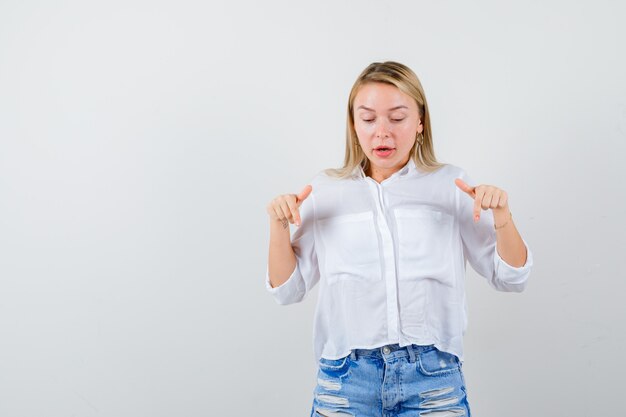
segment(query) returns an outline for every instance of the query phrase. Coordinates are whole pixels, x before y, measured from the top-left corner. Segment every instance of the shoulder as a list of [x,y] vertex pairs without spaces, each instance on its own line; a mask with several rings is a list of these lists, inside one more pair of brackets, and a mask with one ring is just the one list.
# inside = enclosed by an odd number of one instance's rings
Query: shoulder
[[326,174],[325,174],[323,170],[320,170],[308,178],[305,185],[312,185],[311,196],[312,198],[307,199],[304,201],[312,201],[315,197],[322,190],[327,187],[328,183],[334,180]]
[[465,170],[458,166],[453,164],[446,163],[439,169],[435,173],[439,176],[447,178],[458,178],[466,175]]
[[470,185],[474,185],[474,180],[472,176],[463,168],[455,165],[449,164],[448,166],[447,175],[454,179],[459,178]]
[[354,182],[354,178],[340,178],[332,176],[328,174],[326,169],[323,169],[314,174],[309,183],[315,188],[316,186],[321,187],[329,187],[346,185]]
[[429,173],[425,173],[426,177],[430,178],[430,180],[437,182],[451,183],[454,184],[454,179],[459,178],[463,179],[467,178],[467,172],[462,168],[453,164],[445,163],[441,167],[434,171]]

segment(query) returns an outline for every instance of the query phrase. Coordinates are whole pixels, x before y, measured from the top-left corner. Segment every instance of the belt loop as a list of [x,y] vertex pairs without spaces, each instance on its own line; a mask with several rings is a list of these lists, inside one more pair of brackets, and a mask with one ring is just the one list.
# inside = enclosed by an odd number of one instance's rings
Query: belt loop
[[352,361],[356,360],[356,352],[354,348],[352,351],[351,349],[351,352],[350,357]]
[[415,362],[416,358],[415,352],[413,348],[413,347],[412,343],[411,345],[408,345],[407,348],[409,354],[410,360],[411,363]]

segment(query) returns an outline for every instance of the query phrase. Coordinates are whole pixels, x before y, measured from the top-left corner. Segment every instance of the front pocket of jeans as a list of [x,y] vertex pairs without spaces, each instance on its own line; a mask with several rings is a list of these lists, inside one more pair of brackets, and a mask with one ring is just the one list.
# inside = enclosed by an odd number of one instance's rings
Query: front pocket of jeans
[[460,362],[457,356],[451,353],[440,350],[434,347],[433,349],[422,352],[418,355],[417,362],[418,371],[427,376],[435,376],[449,373],[460,372]]
[[452,248],[454,225],[454,217],[443,211],[428,207],[420,207],[416,208],[395,208],[394,213],[398,232],[399,272],[399,280],[434,279],[448,286],[454,286],[454,268],[452,258]]
[[345,375],[348,372],[350,364],[350,359],[349,355],[339,359],[328,359],[321,357],[319,360],[319,367],[320,371],[328,375],[328,376],[338,378]]
[[326,274],[330,281],[343,280],[377,281],[381,279],[381,267],[377,235],[372,211],[349,214],[318,220],[319,230],[325,249],[325,260],[324,265]]

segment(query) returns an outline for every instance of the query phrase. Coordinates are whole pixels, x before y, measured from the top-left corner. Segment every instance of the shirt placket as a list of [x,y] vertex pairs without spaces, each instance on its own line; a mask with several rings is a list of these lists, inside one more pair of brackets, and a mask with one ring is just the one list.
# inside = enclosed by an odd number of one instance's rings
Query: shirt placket
[[386,305],[388,337],[391,341],[398,340],[398,322],[397,287],[394,247],[391,231],[387,220],[385,203],[383,189],[383,185],[368,177],[368,182],[374,199],[377,203],[377,226],[382,245],[383,265],[384,278],[386,285]]

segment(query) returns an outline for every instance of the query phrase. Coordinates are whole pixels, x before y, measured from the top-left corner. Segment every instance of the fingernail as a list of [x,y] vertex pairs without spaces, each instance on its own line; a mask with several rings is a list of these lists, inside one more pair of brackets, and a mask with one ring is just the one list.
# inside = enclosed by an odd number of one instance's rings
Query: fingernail
[[476,223],[479,219],[479,217],[477,214],[474,218],[474,220]]

